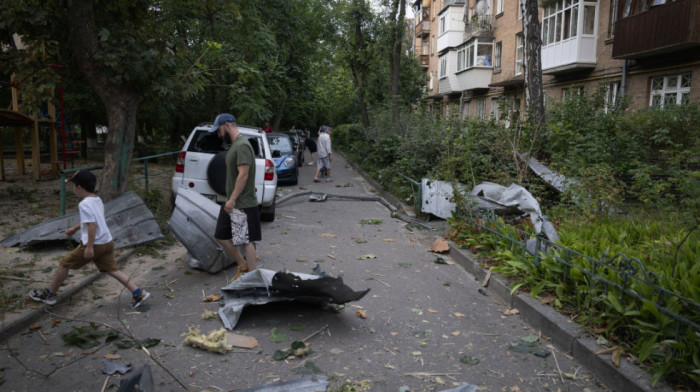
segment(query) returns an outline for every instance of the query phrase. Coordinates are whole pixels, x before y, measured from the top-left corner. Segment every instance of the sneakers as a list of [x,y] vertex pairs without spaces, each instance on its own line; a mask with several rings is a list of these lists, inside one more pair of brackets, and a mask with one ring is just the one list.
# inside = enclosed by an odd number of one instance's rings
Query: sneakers
[[138,308],[146,299],[150,297],[150,293],[148,291],[141,289],[141,290],[140,294],[133,296],[133,300],[132,307],[134,308]]
[[34,289],[30,291],[29,296],[34,300],[38,302],[42,302],[47,304],[52,305],[56,304],[57,300],[56,299],[56,295],[51,293],[48,289],[38,290],[40,289]]

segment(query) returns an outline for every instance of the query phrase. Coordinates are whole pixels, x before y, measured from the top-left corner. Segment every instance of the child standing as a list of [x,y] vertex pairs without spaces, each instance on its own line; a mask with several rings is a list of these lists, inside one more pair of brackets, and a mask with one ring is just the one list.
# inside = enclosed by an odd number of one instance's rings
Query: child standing
[[93,261],[100,272],[105,272],[116,279],[132,292],[133,298],[132,307],[137,308],[149,297],[150,293],[136,286],[125,273],[118,270],[114,255],[114,243],[104,217],[104,206],[102,200],[95,194],[96,178],[92,172],[79,170],[65,182],[72,182],[75,195],[81,199],[79,205],[80,223],[64,231],[69,238],[81,229],[81,244],[62,258],[49,289],[33,289],[29,294],[33,300],[51,305],[56,304],[56,293],[67,276],[70,269],[78,269]]

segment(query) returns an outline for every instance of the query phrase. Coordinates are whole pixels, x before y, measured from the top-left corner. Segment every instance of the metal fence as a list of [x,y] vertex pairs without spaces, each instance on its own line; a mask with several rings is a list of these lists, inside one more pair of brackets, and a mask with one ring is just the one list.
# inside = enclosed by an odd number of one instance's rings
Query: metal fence
[[[603,293],[607,296],[609,292],[613,292],[624,307],[632,304],[638,309],[644,301],[652,304],[659,312],[672,318],[676,322],[675,339],[678,340],[685,327],[700,333],[700,324],[669,308],[670,305],[679,304],[687,310],[683,314],[692,315],[700,315],[700,304],[658,285],[658,277],[652,272],[648,271],[639,259],[621,254],[610,256],[604,253],[596,259],[550,241],[543,237],[526,232],[509,225],[491,216],[474,217],[466,215],[461,215],[467,222],[490,233],[498,238],[506,240],[512,252],[517,253],[526,262],[532,261],[538,271],[544,275],[546,272],[542,262],[545,257],[555,262],[562,270],[561,277],[564,284],[569,283],[572,270],[576,270],[588,278],[590,294],[601,285]],[[535,240],[534,254],[527,251],[526,244],[528,240]]]
[[[143,162],[143,176],[136,177],[131,179],[130,182],[135,182],[140,180],[144,180],[145,191],[149,192],[149,178],[168,173],[172,173],[173,169],[164,170],[154,173],[149,173],[149,161],[156,158],[178,154],[182,151],[174,151],[165,153],[138,158],[133,159],[132,162]],[[66,200],[73,197],[66,197],[66,176],[80,170],[88,171],[99,170],[104,167],[101,165],[93,166],[80,168],[67,169],[60,172],[61,177],[60,182],[60,214],[61,216],[65,215],[66,205]]]

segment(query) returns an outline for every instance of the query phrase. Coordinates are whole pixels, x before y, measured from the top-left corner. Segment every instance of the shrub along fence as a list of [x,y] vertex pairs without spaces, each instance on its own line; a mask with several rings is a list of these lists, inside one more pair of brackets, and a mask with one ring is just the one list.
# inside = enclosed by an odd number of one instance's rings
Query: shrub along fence
[[[676,267],[682,279],[697,279],[698,272],[697,262],[690,261],[673,266],[674,271],[669,274],[657,268],[651,273],[638,258],[619,253],[611,256],[604,253],[598,258],[591,257],[540,236],[516,228],[493,216],[478,217],[467,214],[461,214],[450,220],[457,244],[486,251],[500,263],[493,271],[517,278],[512,291],[528,287],[532,297],[553,293],[557,299],[551,303],[562,310],[567,304],[573,307],[577,320],[584,323],[597,333],[605,335],[613,346],[618,345],[620,353],[627,349],[643,364],[651,368],[654,384],[662,377],[669,376],[682,382],[692,379],[697,385],[700,374],[698,355],[700,351],[700,304],[682,294],[686,288],[697,295],[697,286],[691,281],[681,282],[674,277]],[[526,240],[536,238],[536,250],[534,255],[526,251]],[[694,236],[697,232],[689,232],[686,238]]]

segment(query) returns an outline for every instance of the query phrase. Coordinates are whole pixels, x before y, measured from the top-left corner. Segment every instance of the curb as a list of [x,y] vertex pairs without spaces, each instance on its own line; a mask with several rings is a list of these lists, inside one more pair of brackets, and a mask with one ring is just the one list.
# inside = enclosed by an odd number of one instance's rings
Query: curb
[[[13,336],[33,323],[46,314],[46,309],[52,306],[56,306],[67,301],[73,296],[86,287],[91,284],[104,274],[100,272],[97,272],[85,278],[77,285],[61,293],[55,305],[42,305],[16,320],[6,325],[0,330],[0,342],[4,342],[9,338]],[[134,249],[130,249],[120,256],[116,261],[118,265],[123,263],[131,256],[135,253]]]
[[[511,294],[508,282],[502,277],[494,274],[490,277],[487,287],[488,291],[498,297],[507,305],[519,310],[519,315],[535,329],[540,330],[542,334],[552,339],[554,343],[566,353],[572,356],[590,371],[604,384],[613,391],[628,392],[672,392],[672,389],[662,382],[657,383],[656,387],[651,387],[651,375],[636,365],[629,363],[624,357],[620,357],[620,367],[615,367],[610,358],[611,354],[595,354],[604,348],[596,343],[594,338],[586,332],[577,324],[551,307],[543,304],[527,294]],[[483,280],[488,272],[482,268],[472,253],[467,250],[457,248],[454,244],[450,244],[449,255],[461,266],[478,280]]]

